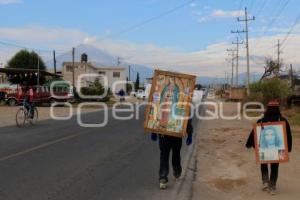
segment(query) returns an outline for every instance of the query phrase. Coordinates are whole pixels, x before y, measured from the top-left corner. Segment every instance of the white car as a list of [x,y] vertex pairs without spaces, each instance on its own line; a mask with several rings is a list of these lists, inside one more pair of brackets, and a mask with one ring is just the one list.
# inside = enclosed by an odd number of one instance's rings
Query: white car
[[140,99],[145,100],[147,97],[147,95],[145,91],[143,90],[138,90],[136,95],[137,99]]
[[203,91],[201,90],[194,90],[193,95],[192,102],[194,103],[198,103],[202,101],[203,97]]

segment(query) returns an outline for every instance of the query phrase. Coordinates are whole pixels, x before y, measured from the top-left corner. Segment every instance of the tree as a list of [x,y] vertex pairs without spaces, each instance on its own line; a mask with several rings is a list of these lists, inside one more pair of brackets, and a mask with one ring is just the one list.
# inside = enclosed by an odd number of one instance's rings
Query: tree
[[[104,94],[105,90],[101,83],[100,82],[98,78],[96,78],[93,84],[92,84],[88,87],[83,87],[81,88],[81,92],[83,95],[90,96],[99,96]],[[101,99],[84,99],[82,100],[93,101],[102,101],[104,102],[109,101],[109,97],[107,96]]]
[[[40,70],[46,70],[46,67],[43,61],[38,54],[34,52],[35,51],[30,52],[26,50],[21,50],[12,57],[8,62],[6,68],[28,69],[38,69],[38,65]],[[14,72],[12,73],[7,73],[8,81],[9,81],[14,84],[29,85],[38,85],[38,80],[37,82],[38,77],[36,72],[26,73],[28,72]],[[41,85],[45,83],[46,79],[46,77],[40,75],[39,78],[39,84]]]
[[18,52],[8,61],[6,68],[12,68],[31,69],[38,69],[38,65],[40,70],[46,70],[46,66],[44,62],[38,54],[34,52],[35,51],[30,52],[26,50],[22,50]]
[[137,75],[135,85],[135,90],[138,90],[140,85],[140,81],[139,72],[137,72]]
[[267,58],[266,61],[265,71],[260,80],[261,81],[267,77],[274,75],[274,76],[278,76],[281,70],[281,64],[275,61],[270,58]]
[[261,102],[265,104],[269,101],[273,99],[285,100],[291,93],[291,91],[286,81],[281,80],[278,78],[271,78],[269,79],[265,79],[262,81],[260,81],[252,84],[251,83],[249,88],[250,92],[249,97],[248,95],[248,100]]

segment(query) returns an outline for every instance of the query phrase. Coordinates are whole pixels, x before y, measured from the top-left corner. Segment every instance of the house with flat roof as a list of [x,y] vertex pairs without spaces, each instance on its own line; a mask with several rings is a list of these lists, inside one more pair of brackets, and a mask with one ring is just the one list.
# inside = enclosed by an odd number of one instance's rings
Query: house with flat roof
[[114,93],[115,93],[122,89],[125,90],[126,86],[126,68],[120,67],[114,67],[110,66],[104,67],[98,67],[93,64],[87,60],[87,55],[83,54],[81,58],[81,62],[74,62],[74,67],[72,62],[64,62],[61,70],[61,74],[65,80],[70,82],[73,86],[77,87],[78,80],[80,81],[82,87],[87,87],[93,83],[97,77],[103,86],[105,82],[103,76],[107,78],[107,87]]

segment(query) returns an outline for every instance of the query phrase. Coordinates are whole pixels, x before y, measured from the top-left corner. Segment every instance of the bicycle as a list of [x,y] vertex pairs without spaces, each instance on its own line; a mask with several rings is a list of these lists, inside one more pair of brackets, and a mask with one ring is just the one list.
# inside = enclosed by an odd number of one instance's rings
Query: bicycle
[[25,102],[23,102],[23,104],[21,108],[19,108],[16,114],[16,126],[20,128],[25,126],[27,121],[31,125],[37,124],[36,123],[38,119],[38,111],[36,107],[34,105],[33,108],[33,116],[31,116],[30,112],[31,111],[27,109],[25,105]]

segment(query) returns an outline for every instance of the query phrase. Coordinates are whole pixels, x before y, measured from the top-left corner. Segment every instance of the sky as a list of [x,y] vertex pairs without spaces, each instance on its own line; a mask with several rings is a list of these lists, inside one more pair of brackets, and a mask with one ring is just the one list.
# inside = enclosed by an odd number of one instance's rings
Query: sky
[[[255,16],[255,21],[249,22],[249,43],[252,73],[264,71],[264,59],[269,56],[277,60],[276,45],[278,39],[285,42],[281,45],[281,58],[285,65],[293,64],[298,69],[300,65],[300,58],[296,52],[300,52],[300,0],[294,0],[161,0],[87,0],[83,1],[63,0],[0,0],[0,62],[3,66],[12,55],[22,48],[33,49],[39,52],[45,60],[51,59],[52,50],[56,50],[58,55],[67,51],[81,44],[88,44],[104,50],[114,55],[120,56],[124,61],[150,66],[154,68],[161,68],[195,74],[199,76],[223,76],[231,71],[230,57],[225,49],[236,48],[231,43],[238,37],[240,41],[245,41],[245,33],[231,34],[230,30],[241,30],[245,29],[245,23],[237,21],[237,16],[244,20],[244,7],[248,8],[249,17]],[[241,45],[240,52],[240,73],[246,72],[245,45]]]

